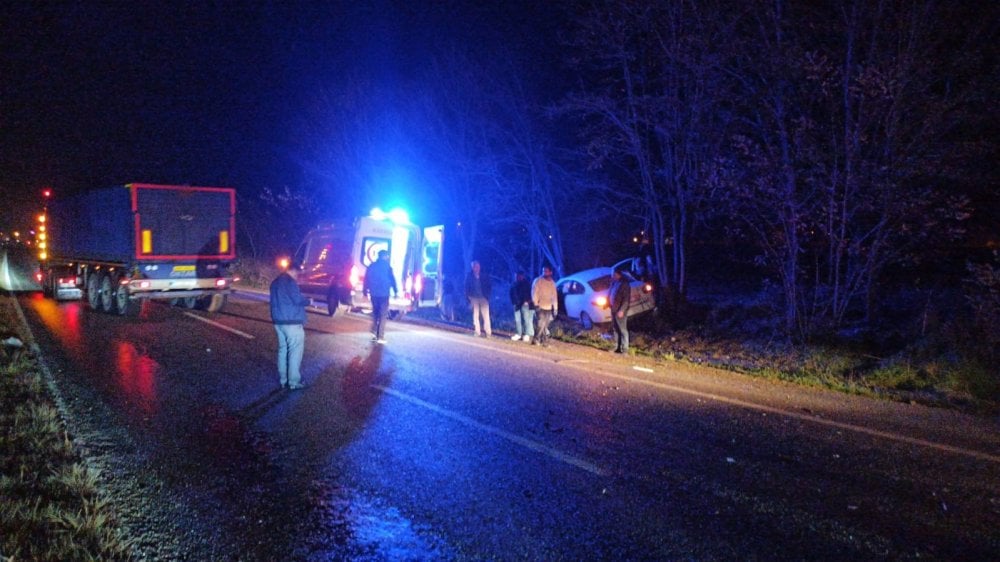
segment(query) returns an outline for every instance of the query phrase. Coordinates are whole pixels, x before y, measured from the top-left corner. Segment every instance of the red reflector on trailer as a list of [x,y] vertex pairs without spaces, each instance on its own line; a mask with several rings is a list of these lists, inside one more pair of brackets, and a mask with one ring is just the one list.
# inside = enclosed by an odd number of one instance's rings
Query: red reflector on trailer
[[227,283],[226,279],[217,279],[214,284],[218,287],[222,287],[226,285]]

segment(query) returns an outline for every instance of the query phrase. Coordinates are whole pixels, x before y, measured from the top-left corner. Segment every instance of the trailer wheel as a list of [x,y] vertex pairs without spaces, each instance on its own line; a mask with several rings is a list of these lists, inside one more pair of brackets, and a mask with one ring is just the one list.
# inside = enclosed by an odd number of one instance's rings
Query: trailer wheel
[[133,315],[138,309],[140,305],[139,301],[130,299],[127,289],[118,284],[118,275],[112,275],[112,285],[114,288],[115,311],[120,315],[125,316]]
[[101,309],[100,302],[100,281],[101,275],[93,272],[89,272],[86,279],[86,284],[87,300],[89,305],[92,310],[98,311]]
[[208,312],[218,312],[223,309],[227,302],[227,295],[223,294],[218,294],[216,295],[212,295],[209,297],[205,297],[208,299],[207,304],[205,308]]
[[106,273],[100,274],[99,291],[100,310],[107,313],[111,313],[115,312],[115,294],[111,275]]

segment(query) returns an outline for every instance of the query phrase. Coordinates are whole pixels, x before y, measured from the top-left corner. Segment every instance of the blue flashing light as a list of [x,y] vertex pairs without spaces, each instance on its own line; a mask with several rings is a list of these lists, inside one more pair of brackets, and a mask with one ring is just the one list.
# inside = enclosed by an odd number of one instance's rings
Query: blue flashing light
[[385,220],[389,220],[395,224],[410,224],[408,213],[404,210],[400,208],[395,208],[387,213],[377,206],[370,211],[369,217],[380,221]]
[[395,208],[389,212],[389,217],[394,223],[399,224],[409,224],[410,222],[408,214],[406,211],[400,208]]

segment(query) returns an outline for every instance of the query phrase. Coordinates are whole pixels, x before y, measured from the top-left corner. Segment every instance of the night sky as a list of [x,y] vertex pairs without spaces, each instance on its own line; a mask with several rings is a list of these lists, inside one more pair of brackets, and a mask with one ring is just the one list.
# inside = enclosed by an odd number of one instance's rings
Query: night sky
[[43,185],[62,193],[138,181],[143,182],[234,186],[244,194],[265,187],[295,186],[301,181],[300,128],[320,92],[334,89],[350,76],[386,87],[416,79],[433,53],[457,48],[477,57],[476,49],[504,48],[531,70],[542,85],[559,62],[546,51],[555,41],[549,9],[536,3],[418,2],[383,0],[366,2],[5,2],[0,9],[0,181],[6,201],[0,216],[0,228],[16,227],[29,217]]

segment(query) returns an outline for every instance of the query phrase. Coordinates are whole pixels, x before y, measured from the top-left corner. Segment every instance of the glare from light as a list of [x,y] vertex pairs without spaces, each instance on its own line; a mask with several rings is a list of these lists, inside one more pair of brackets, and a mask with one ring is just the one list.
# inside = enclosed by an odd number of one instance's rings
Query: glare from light
[[410,220],[407,212],[400,208],[395,208],[388,213],[390,220],[397,224],[409,224]]

